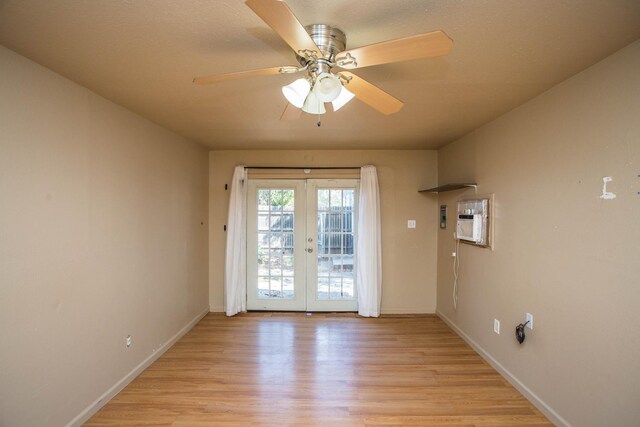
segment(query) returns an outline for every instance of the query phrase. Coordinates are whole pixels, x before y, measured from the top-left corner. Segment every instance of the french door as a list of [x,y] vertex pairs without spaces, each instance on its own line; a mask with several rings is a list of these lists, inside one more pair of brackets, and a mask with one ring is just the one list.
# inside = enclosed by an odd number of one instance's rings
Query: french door
[[252,310],[331,311],[355,311],[357,307],[355,272],[356,255],[355,250],[358,180],[341,180],[249,180],[247,214],[247,309]]

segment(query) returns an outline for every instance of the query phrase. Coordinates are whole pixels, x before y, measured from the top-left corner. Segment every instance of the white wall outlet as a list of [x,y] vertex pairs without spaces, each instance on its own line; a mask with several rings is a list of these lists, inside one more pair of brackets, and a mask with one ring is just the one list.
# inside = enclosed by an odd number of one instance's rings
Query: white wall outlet
[[526,318],[525,322],[529,322],[526,325],[526,327],[532,330],[533,328],[533,315],[529,313],[526,313]]
[[131,335],[128,335],[126,339],[126,347],[129,348],[131,347],[132,343],[132,339]]
[[498,319],[494,319],[494,333],[498,334],[499,336],[500,332],[500,321]]
[[409,229],[415,229],[416,227],[416,220],[408,220],[408,225],[407,225]]

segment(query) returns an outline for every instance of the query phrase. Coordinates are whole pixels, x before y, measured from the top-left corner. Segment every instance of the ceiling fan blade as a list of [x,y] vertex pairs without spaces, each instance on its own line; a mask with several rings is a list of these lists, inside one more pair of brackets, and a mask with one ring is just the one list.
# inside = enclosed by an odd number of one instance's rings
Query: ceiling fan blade
[[275,67],[262,69],[237,72],[201,77],[194,78],[193,83],[201,85],[216,83],[223,81],[240,79],[259,76],[293,72],[292,70],[298,67],[282,66],[280,67]]
[[289,103],[288,103],[280,119],[282,121],[291,121],[299,119],[302,113],[302,110]]
[[357,76],[349,72],[340,72],[340,74],[350,79],[346,87],[356,95],[354,96],[383,114],[388,115],[398,112],[404,104],[399,100],[385,92],[376,86]]
[[284,1],[276,0],[246,0],[245,4],[250,8],[284,40],[295,52],[301,56],[305,56],[303,51],[315,52],[318,58],[322,57],[320,50]]
[[336,55],[336,62],[340,67],[350,69],[423,58],[441,56],[448,54],[454,41],[446,35],[443,31],[438,31],[387,41],[344,51]]

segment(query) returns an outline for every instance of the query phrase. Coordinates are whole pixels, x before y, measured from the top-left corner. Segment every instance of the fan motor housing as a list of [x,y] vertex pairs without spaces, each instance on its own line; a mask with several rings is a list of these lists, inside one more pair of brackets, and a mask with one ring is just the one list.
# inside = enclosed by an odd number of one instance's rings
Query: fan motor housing
[[[305,29],[321,52],[325,59],[332,62],[336,54],[345,50],[346,46],[346,36],[344,32],[337,28],[324,24],[314,24],[305,26]],[[297,56],[298,61],[302,66],[306,65],[308,61],[304,57]]]

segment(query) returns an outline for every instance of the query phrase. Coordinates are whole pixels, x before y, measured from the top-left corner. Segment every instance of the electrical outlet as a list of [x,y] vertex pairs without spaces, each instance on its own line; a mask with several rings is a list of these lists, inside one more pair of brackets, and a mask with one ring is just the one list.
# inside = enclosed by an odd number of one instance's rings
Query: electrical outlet
[[529,313],[526,313],[526,320],[524,321],[528,322],[526,325],[526,327],[532,330],[533,328],[533,315]]
[[131,347],[132,343],[132,339],[131,335],[128,335],[126,339],[126,347],[129,348]]
[[494,319],[494,333],[498,334],[499,336],[500,332],[500,321],[498,319]]
[[417,228],[416,227],[416,220],[408,220],[408,228],[413,229]]

